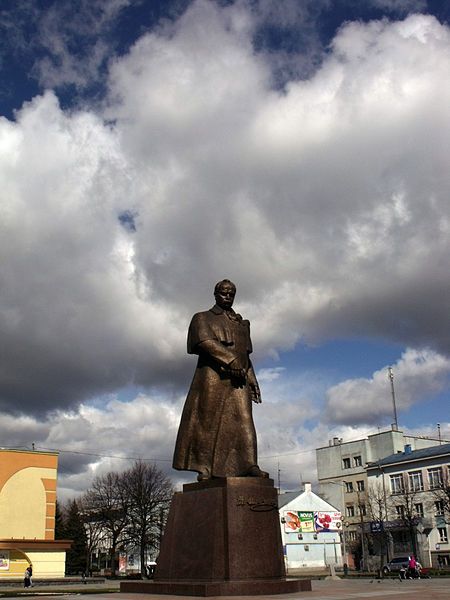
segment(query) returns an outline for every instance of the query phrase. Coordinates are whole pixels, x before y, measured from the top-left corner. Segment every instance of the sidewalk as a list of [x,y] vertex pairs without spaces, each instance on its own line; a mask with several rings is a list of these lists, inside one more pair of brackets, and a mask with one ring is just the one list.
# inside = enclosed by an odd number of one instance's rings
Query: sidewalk
[[[442,600],[450,598],[450,588],[448,579],[411,580],[401,581],[397,579],[389,580],[379,580],[375,579],[359,580],[340,579],[334,580],[312,580],[312,591],[293,594],[252,597],[255,599],[266,600],[356,600],[360,599],[385,600]],[[108,582],[102,585],[76,587],[68,585],[58,587],[50,586],[46,589],[0,589],[0,598],[6,599],[19,596],[26,596],[28,600],[37,600],[46,594],[51,595],[53,600],[80,600],[80,595],[89,594],[95,594],[94,600],[193,600],[182,596],[132,594],[128,594],[111,591],[107,586],[117,582]],[[242,597],[235,596],[232,600],[250,600],[250,596]]]
[[78,582],[63,582],[47,584],[35,583],[32,588],[24,588],[22,583],[3,585],[0,582],[0,598],[5,598],[22,596],[31,597],[36,596],[51,595],[56,598],[58,594],[90,594],[109,593],[114,594],[119,591],[120,580],[107,580],[100,582],[89,582],[85,584]]

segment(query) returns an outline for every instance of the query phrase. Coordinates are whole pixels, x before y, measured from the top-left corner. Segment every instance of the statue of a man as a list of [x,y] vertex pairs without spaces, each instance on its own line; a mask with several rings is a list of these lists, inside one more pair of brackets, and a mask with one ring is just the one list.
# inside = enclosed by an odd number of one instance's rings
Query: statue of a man
[[196,471],[200,481],[216,477],[238,477],[242,476],[269,477],[257,464],[257,448],[256,435],[252,414],[252,402],[261,403],[260,391],[249,356],[252,351],[249,321],[244,319],[232,309],[237,286],[226,279],[216,284],[214,292],[216,304],[208,311],[198,313],[193,316],[189,329],[187,347],[188,354],[198,354],[198,363],[182,414],[174,455],[173,465],[174,469]]

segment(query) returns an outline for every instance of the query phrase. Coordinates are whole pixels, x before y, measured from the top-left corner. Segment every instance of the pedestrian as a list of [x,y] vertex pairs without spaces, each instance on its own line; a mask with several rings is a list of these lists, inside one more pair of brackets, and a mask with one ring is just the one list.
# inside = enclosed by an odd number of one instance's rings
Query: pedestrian
[[408,577],[411,578],[417,578],[417,562],[414,555],[411,555],[409,559],[408,566]]
[[26,588],[30,587],[31,583],[31,576],[30,569],[28,566],[24,574],[24,588]]
[[32,578],[33,574],[33,566],[31,562],[28,568],[30,576],[30,587],[33,587],[33,582]]

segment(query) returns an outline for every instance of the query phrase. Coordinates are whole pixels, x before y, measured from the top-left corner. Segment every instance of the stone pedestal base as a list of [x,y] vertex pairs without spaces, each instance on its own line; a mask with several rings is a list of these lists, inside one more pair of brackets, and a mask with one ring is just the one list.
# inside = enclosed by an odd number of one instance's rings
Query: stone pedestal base
[[120,587],[120,593],[126,593],[162,594],[173,595],[207,597],[218,596],[269,595],[295,593],[303,591],[311,591],[311,580],[281,579],[279,580],[228,581],[205,582],[185,581],[174,581],[170,582],[156,581],[135,581],[121,582]]
[[277,594],[311,590],[311,585],[309,580],[286,580],[278,514],[277,493],[270,479],[243,477],[214,479],[199,483],[184,485],[182,493],[175,494],[171,507],[153,582],[121,582],[121,592],[208,596]]

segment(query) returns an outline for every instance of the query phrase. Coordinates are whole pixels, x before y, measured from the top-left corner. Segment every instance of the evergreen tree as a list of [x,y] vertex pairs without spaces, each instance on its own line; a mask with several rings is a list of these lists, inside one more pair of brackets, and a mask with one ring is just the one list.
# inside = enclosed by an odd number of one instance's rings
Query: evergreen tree
[[86,572],[87,540],[86,532],[77,501],[73,499],[69,504],[66,513],[64,533],[66,538],[72,540],[72,545],[66,556],[66,574],[80,574]]
[[55,540],[62,539],[66,539],[65,526],[64,517],[59,504],[56,500],[55,515]]

